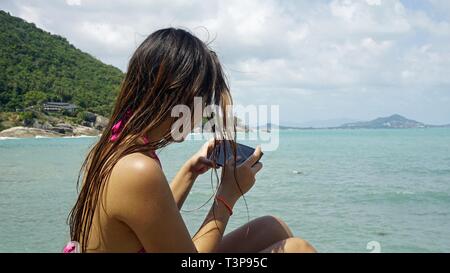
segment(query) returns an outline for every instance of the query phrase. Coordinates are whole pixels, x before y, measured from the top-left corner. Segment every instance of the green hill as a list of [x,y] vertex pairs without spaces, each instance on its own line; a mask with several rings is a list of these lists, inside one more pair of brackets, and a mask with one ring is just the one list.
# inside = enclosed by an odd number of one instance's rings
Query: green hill
[[51,34],[38,28],[33,24],[12,16],[8,13],[0,10],[0,112],[9,112],[20,111],[34,105],[40,105],[44,102],[48,101],[73,103],[78,106],[77,112],[88,111],[103,115],[108,116],[112,108],[123,74],[120,70],[110,65],[105,64],[88,54],[83,52],[72,45],[63,37]]

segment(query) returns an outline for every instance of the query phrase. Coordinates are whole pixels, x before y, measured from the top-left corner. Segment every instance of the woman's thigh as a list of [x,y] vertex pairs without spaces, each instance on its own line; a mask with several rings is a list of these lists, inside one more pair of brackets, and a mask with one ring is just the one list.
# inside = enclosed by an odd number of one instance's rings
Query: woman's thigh
[[293,237],[293,235],[287,224],[278,218],[273,216],[264,216],[255,219],[225,235],[218,247],[217,252],[248,253],[255,253],[260,251],[275,243],[288,238]]

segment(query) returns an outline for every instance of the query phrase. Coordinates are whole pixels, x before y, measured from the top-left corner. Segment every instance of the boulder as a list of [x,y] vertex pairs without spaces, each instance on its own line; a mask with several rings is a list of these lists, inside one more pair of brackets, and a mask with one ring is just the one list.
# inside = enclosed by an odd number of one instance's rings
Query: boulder
[[103,116],[99,115],[97,115],[94,125],[94,128],[101,131],[102,130],[107,127],[108,123],[109,123],[109,119]]
[[63,135],[57,132],[50,131],[37,128],[25,127],[20,126],[18,127],[14,127],[4,130],[0,132],[0,137],[7,137],[26,138],[30,138],[38,136],[47,137],[58,137],[63,136]]
[[78,136],[96,136],[100,134],[100,131],[96,129],[80,125],[77,125],[73,130],[73,135]]

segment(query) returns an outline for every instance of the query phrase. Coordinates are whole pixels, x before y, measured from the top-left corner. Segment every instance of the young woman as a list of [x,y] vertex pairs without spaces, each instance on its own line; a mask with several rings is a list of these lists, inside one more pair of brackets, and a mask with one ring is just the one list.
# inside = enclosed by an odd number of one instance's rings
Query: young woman
[[[196,178],[216,165],[209,155],[219,142],[215,140],[208,142],[183,165],[172,182],[168,183],[155,151],[175,141],[171,132],[175,120],[171,115],[171,110],[177,105],[186,105],[193,110],[195,97],[201,97],[205,104],[229,105],[232,99],[217,56],[200,40],[188,32],[180,29],[169,28],[159,30],[150,35],[137,49],[131,58],[109,125],[88,155],[82,169],[83,176],[81,191],[69,217],[71,240],[79,243],[81,252],[313,252],[314,248],[303,240],[293,236],[292,232],[284,222],[272,215],[258,218],[224,236],[224,232],[235,202],[254,185],[256,173],[263,167],[258,160],[261,155],[261,149],[257,148],[253,156],[237,167],[232,159],[223,168],[219,186],[212,207],[195,236],[191,237],[179,212]],[[214,129],[223,136],[228,134],[223,128]],[[76,246],[68,245],[64,252],[72,252]]]

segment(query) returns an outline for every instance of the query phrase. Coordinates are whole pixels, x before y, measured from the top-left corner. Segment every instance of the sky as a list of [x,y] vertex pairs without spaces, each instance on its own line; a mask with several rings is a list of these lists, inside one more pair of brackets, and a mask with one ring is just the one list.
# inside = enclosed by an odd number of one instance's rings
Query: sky
[[368,120],[397,113],[430,124],[450,124],[450,1],[446,0],[257,0],[207,0],[114,0],[0,0],[0,8],[26,20],[52,33],[66,37],[73,45],[103,61],[126,71],[126,65],[135,48],[150,34],[157,29],[168,27],[178,27],[190,30],[218,53],[224,67],[236,104],[280,105],[280,124],[296,125],[346,120]]

